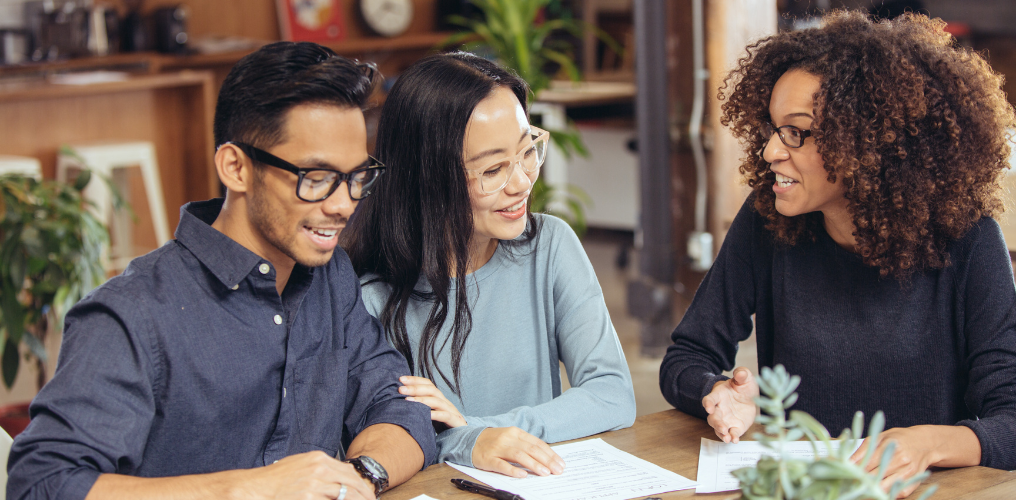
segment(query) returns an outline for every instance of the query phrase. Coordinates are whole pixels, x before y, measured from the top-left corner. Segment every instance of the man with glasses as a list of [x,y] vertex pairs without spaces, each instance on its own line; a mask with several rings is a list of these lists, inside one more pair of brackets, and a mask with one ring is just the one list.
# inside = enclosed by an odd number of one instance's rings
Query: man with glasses
[[57,373],[32,404],[32,425],[15,440],[10,456],[8,498],[325,498],[343,500],[375,499],[386,487],[401,483],[435,458],[434,434],[427,406],[405,401],[398,393],[398,377],[409,372],[405,359],[386,342],[378,323],[363,308],[357,279],[344,252],[335,250],[337,237],[356,206],[380,180],[385,167],[367,155],[363,108],[374,87],[374,67],[349,61],[316,44],[283,42],[267,46],[237,63],[222,86],[215,116],[216,168],[227,197],[183,206],[175,240],[132,262],[124,274],[104,284],[69,311]]

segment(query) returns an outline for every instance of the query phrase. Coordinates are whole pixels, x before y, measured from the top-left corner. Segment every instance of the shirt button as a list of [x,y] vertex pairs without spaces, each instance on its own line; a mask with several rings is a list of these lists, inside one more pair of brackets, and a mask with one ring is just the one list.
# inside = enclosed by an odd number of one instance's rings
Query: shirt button
[[281,315],[276,314],[274,317],[274,320],[275,324],[280,325],[281,325],[283,320],[282,319]]
[[286,395],[286,388],[283,388],[283,396],[285,399]]
[[239,286],[238,284],[231,287],[231,289],[235,291],[236,290],[238,290]]
[[260,264],[258,270],[259,268],[260,273],[264,274],[268,274],[270,270],[270,266],[266,263],[261,263],[263,264]]

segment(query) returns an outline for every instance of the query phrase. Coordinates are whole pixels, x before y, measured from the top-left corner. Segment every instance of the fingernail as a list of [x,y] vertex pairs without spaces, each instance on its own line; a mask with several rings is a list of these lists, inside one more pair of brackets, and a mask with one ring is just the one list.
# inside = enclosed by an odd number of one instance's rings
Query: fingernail
[[521,470],[516,470],[514,473],[515,477],[520,478],[524,478],[528,475],[525,471]]
[[563,473],[563,466],[560,464],[555,462],[551,467],[554,474],[559,474]]
[[412,397],[406,397],[405,400],[408,401],[414,401],[416,400]]
[[406,382],[408,379],[408,377],[404,376],[400,376],[399,378],[400,382]]
[[551,471],[547,468],[545,467],[540,467],[539,470],[541,475],[546,476],[546,475],[550,475]]

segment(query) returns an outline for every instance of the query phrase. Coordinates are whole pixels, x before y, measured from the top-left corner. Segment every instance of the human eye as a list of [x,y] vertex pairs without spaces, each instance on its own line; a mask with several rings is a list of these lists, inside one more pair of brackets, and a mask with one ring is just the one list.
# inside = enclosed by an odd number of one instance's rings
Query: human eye
[[500,162],[485,169],[481,174],[485,177],[495,177],[499,175],[507,166],[507,162]]
[[528,159],[529,159],[536,155],[536,144],[532,144],[526,148],[523,152],[523,158]]

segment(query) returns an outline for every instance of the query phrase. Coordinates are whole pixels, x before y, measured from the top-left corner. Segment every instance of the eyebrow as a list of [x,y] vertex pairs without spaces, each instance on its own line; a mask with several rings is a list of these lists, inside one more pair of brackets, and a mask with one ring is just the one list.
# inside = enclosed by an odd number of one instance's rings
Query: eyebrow
[[[484,151],[466,160],[465,163],[471,163],[475,161],[480,159],[498,154],[507,154],[503,148],[497,148]],[[532,131],[531,130],[524,131],[520,137],[519,142],[521,142],[528,137],[532,135]]]
[[[294,165],[301,169],[317,169],[332,170],[342,172],[343,170],[339,167],[323,159],[311,157],[302,160],[298,163],[294,163]],[[370,165],[370,157],[368,156],[364,161],[352,167],[351,171]]]
[[802,117],[808,118],[814,120],[814,116],[810,113],[802,112],[798,112],[794,113],[790,113],[782,117],[785,120],[793,118]]

